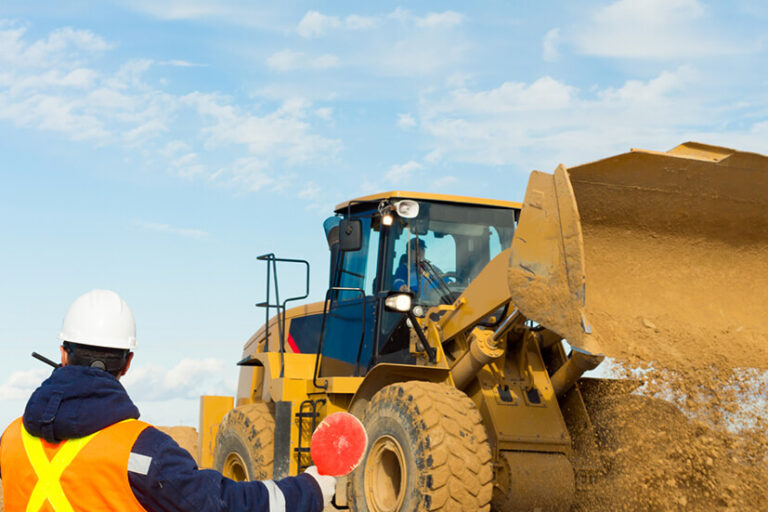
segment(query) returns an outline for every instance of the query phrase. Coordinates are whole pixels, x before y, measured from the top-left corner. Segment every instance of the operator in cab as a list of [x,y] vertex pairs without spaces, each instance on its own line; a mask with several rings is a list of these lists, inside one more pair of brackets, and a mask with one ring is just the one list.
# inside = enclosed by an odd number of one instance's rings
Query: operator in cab
[[90,512],[99,510],[200,512],[209,511],[320,512],[332,499],[335,489],[335,478],[318,474],[315,466],[300,475],[276,481],[235,482],[212,470],[199,470],[191,455],[166,434],[139,419],[139,412],[118,380],[130,369],[136,343],[135,321],[129,306],[114,291],[94,290],[76,299],[67,312],[59,337],[61,341],[61,366],[32,393],[23,415],[7,427],[0,440],[0,468],[6,512],[53,510],[77,512]]
[[407,250],[401,257],[393,278],[393,286],[395,290],[414,293],[417,298],[426,298],[426,295],[440,291],[448,280],[444,275],[443,271],[425,257],[426,243],[422,238],[415,237],[408,241]]

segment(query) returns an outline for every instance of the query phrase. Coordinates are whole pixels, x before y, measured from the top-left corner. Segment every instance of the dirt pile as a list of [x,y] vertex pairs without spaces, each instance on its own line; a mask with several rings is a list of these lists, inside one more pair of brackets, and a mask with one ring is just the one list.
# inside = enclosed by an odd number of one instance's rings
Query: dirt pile
[[[586,317],[603,352],[617,361],[617,377],[637,379],[644,384],[633,394],[608,398],[593,404],[593,420],[597,428],[606,472],[599,487],[584,499],[579,511],[768,510],[768,243],[765,208],[753,207],[766,199],[713,201],[684,194],[673,194],[648,186],[605,188],[591,175],[583,182],[574,184],[582,220],[586,282]],[[692,175],[680,172],[677,178],[687,176],[686,187],[698,186]]]
[[195,428],[182,426],[167,427],[159,426],[158,429],[172,437],[179,445],[190,453],[195,460],[195,461],[199,463],[198,456],[198,434]]
[[660,233],[645,233],[614,227],[585,225],[584,237],[587,283],[587,317],[603,350],[607,355],[634,363],[656,361],[657,367],[672,368],[691,367],[740,368],[749,367],[768,368],[768,245],[676,236]]
[[602,399],[592,410],[593,419],[598,428],[598,439],[606,472],[591,492],[582,496],[576,509],[581,512],[693,510],[705,511],[768,510],[768,447],[764,430],[754,429],[734,433],[714,427],[705,421],[692,419],[671,402],[642,396],[631,395]]
[[642,235],[614,227],[585,227],[585,249],[587,264],[587,316],[604,353],[618,360],[617,377],[637,379],[644,383],[636,395],[609,398],[595,405],[593,413],[607,472],[600,488],[585,501],[583,511],[742,510],[768,510],[768,405],[768,255],[760,245],[736,245],[722,241]]

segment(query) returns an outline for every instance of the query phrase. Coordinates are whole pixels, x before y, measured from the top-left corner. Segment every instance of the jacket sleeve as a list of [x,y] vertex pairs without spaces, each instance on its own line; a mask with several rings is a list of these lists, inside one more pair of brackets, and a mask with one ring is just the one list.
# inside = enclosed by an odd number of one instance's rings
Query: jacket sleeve
[[280,512],[321,512],[323,507],[322,493],[314,478],[306,474],[286,478],[276,482],[236,482],[226,478],[216,471],[198,469],[194,459],[169,436],[152,427],[148,427],[141,434],[133,446],[132,457],[146,463],[132,466],[129,461],[128,475],[131,488],[140,504],[149,512],[217,512],[221,511]]

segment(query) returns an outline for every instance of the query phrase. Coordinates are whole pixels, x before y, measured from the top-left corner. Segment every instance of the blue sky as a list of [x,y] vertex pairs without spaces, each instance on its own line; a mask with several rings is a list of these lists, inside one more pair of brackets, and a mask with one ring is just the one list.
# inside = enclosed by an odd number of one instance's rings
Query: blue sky
[[[322,297],[327,279],[327,252],[321,224],[337,202],[392,188],[521,200],[530,169],[553,170],[558,163],[573,165],[637,147],[664,151],[690,139],[768,154],[768,7],[761,1],[623,0],[612,2],[332,2],[169,1],[27,2],[0,0],[0,331],[0,425],[20,414],[26,398],[48,371],[28,356],[32,349],[54,357],[60,323],[71,300],[93,288],[113,288],[129,302],[137,319],[139,347],[132,373],[124,382],[150,422],[196,425],[199,393],[232,393],[241,346],[263,321],[263,313],[253,307],[264,295],[264,269],[255,256],[268,252],[311,260],[313,298]],[[299,288],[302,279],[285,269],[286,293]]]

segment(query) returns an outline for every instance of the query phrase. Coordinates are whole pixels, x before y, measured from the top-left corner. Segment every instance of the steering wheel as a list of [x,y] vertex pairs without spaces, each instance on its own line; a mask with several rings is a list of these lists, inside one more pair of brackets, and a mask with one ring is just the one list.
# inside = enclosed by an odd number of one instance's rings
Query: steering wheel
[[458,278],[457,273],[456,271],[449,271],[442,274],[443,279],[453,279],[453,282],[446,283],[450,285],[458,282]]
[[422,263],[422,268],[425,273],[430,284],[431,292],[436,293],[442,303],[443,302],[449,304],[453,301],[453,292],[448,284],[445,280],[447,278],[454,279],[454,284],[457,280],[456,272],[448,272],[444,273],[439,270],[429,262],[425,260]]

